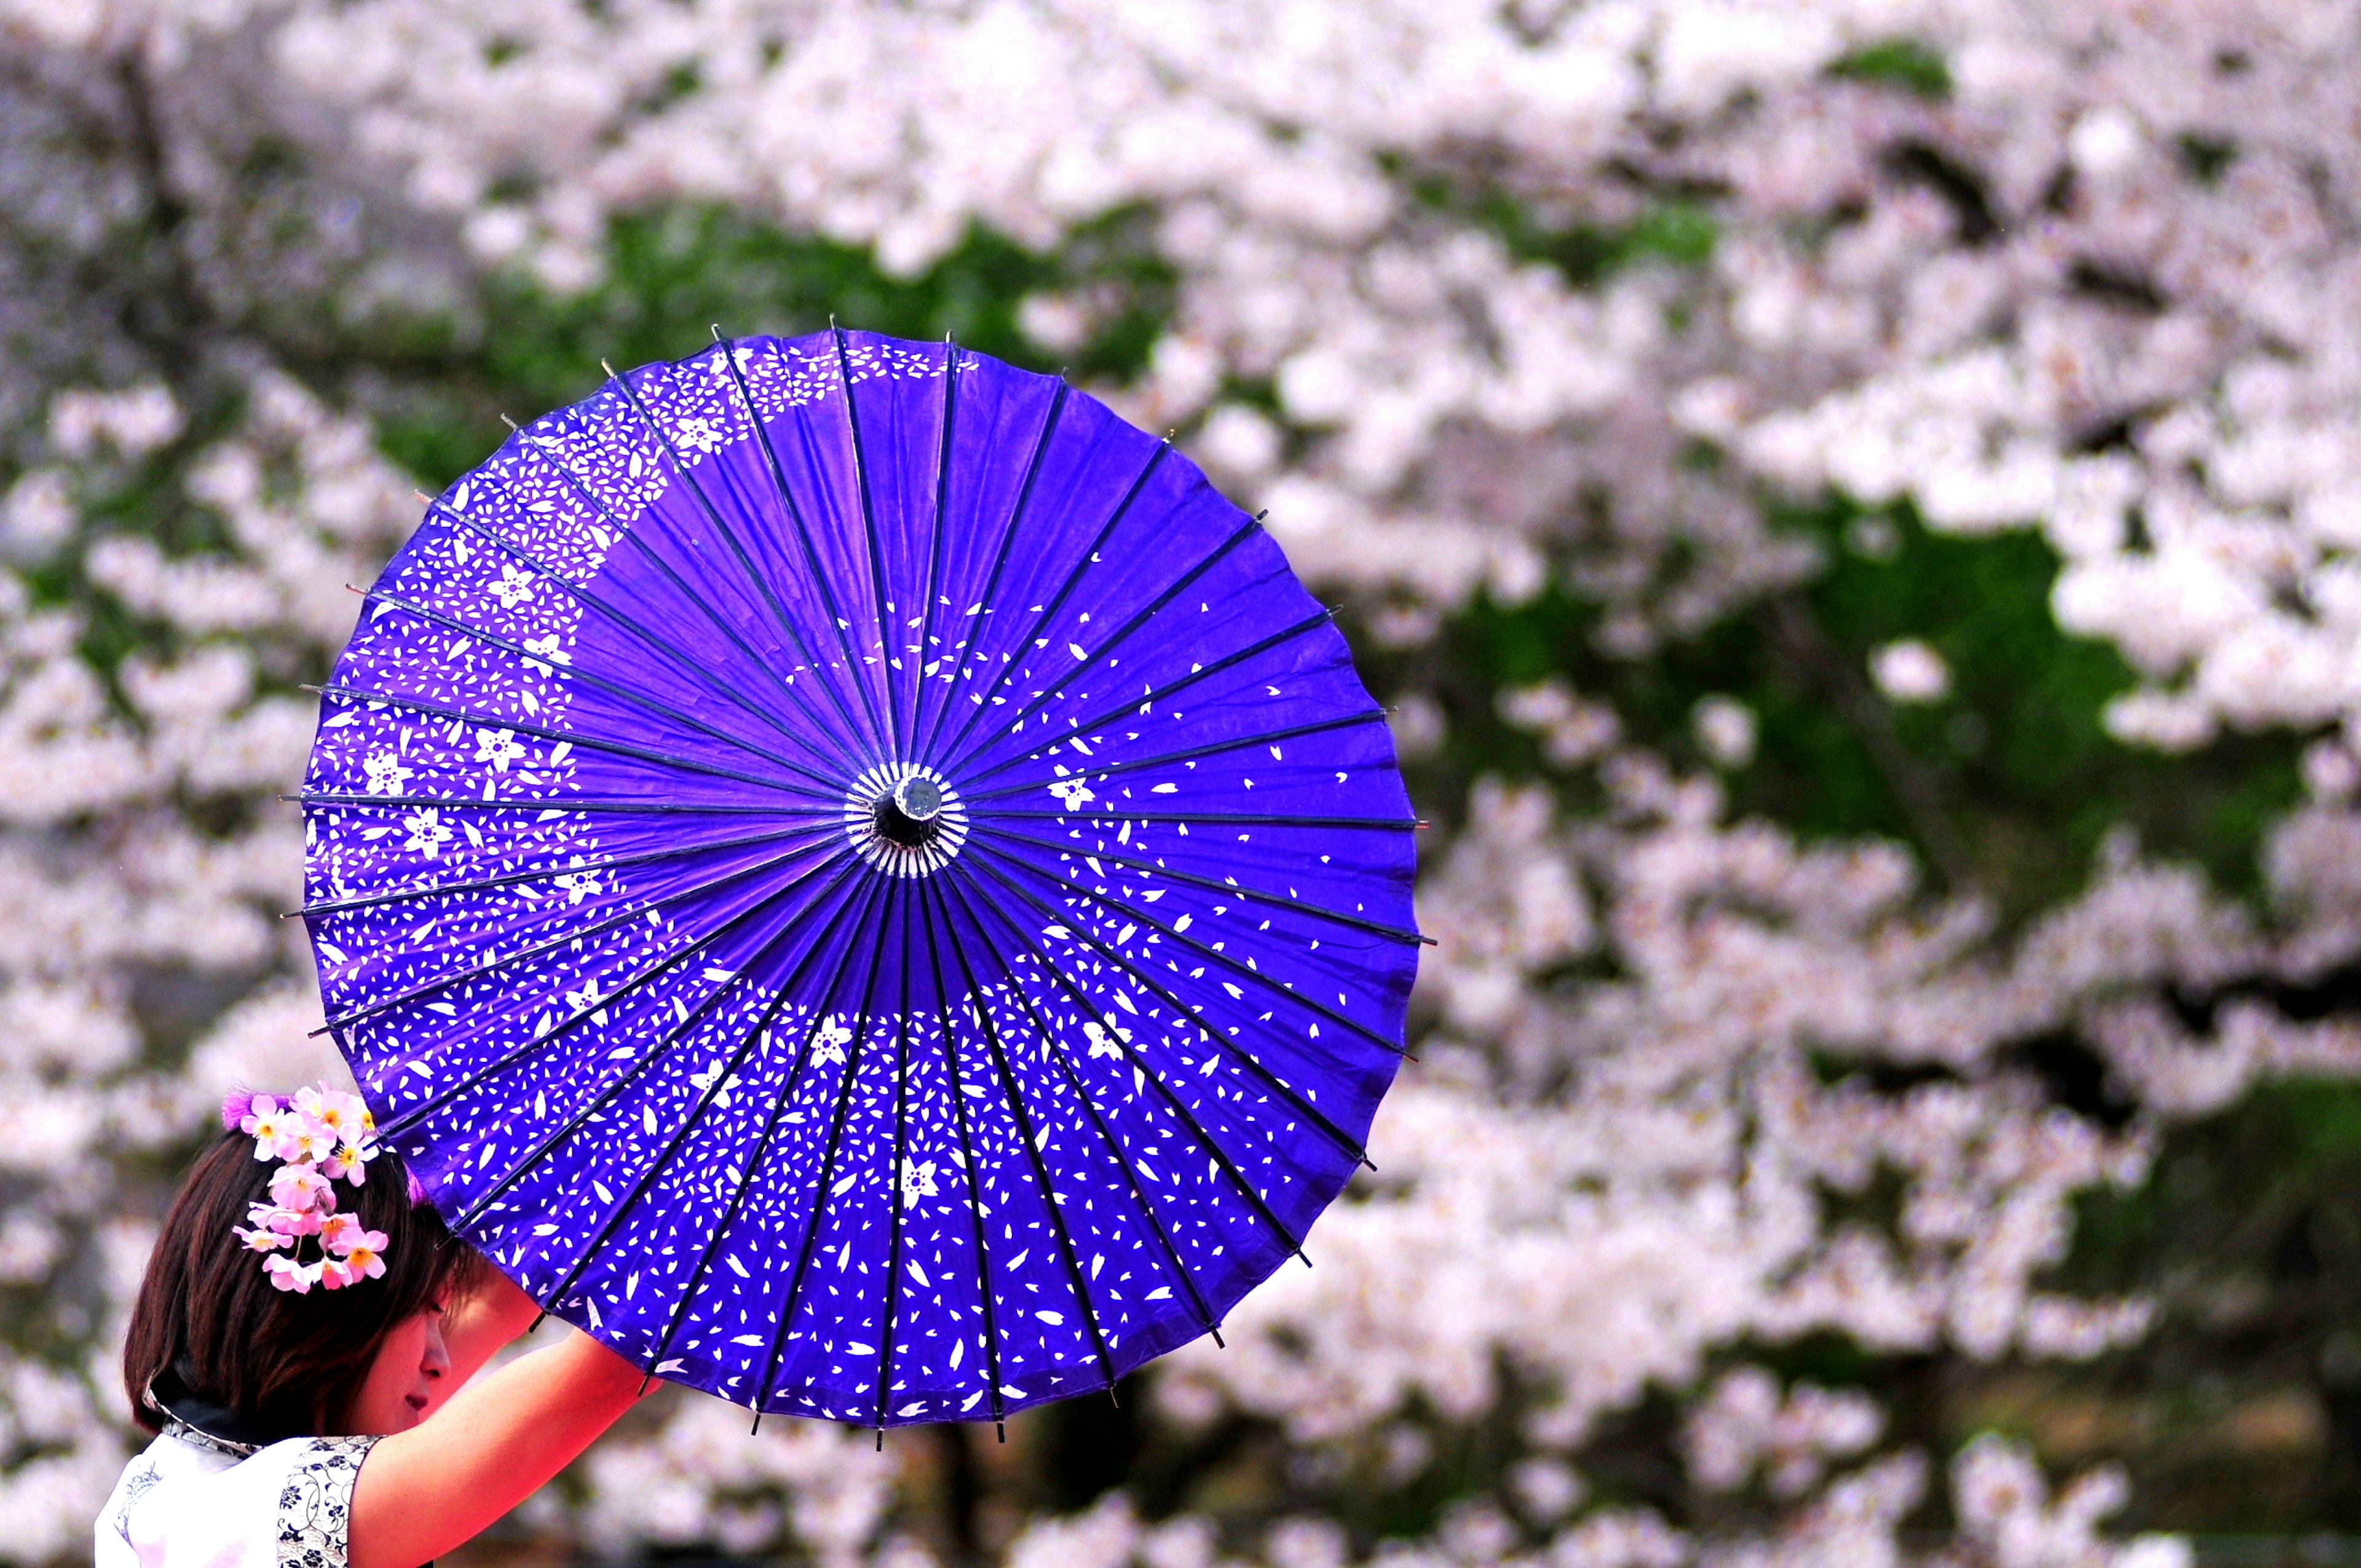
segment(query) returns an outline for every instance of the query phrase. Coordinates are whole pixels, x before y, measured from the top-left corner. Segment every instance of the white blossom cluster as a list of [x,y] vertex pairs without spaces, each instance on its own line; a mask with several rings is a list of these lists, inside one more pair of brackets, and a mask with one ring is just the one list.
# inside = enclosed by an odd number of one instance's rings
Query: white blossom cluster
[[[0,1177],[8,1195],[0,1234],[0,1281],[46,1288],[44,1331],[89,1346],[80,1376],[0,1346],[5,1448],[37,1456],[0,1473],[0,1516],[12,1520],[10,1552],[34,1563],[86,1551],[89,1518],[125,1456],[117,1346],[155,1215],[120,1185],[109,1157],[179,1145],[217,1112],[221,1083],[293,1083],[335,1056],[304,1037],[318,1014],[296,928],[271,917],[299,895],[302,850],[298,821],[269,798],[299,776],[313,725],[309,705],[282,688],[290,660],[312,661],[349,630],[341,583],[368,572],[405,524],[404,487],[377,455],[366,425],[332,413],[291,378],[267,372],[252,379],[237,425],[186,457],[183,481],[223,527],[223,548],[170,560],[142,534],[97,521],[182,433],[181,410],[160,385],[56,397],[42,442],[54,458],[24,470],[0,505]],[[236,999],[173,1064],[158,1058],[148,1035],[177,1012],[173,988]],[[90,655],[105,624],[126,617],[154,623],[153,643],[106,670]],[[45,591],[69,566],[87,590],[80,598]]]
[[[1114,207],[1149,203],[1183,282],[1180,312],[1131,402],[1152,423],[1202,420],[1198,451],[1273,510],[1274,526],[1312,573],[1400,596],[1404,637],[1477,587],[1521,598],[1556,563],[1627,609],[1608,635],[1631,651],[1809,568],[1808,554],[1763,526],[1754,483],[1915,503],[1940,530],[2039,525],[2070,565],[2057,600],[2065,625],[2117,641],[2152,682],[2114,714],[2123,733],[2185,747],[2230,724],[2333,724],[2355,697],[2351,546],[2361,542],[2361,330],[2330,302],[2352,294],[2354,8],[2342,1],[2048,6],[1993,0],[1612,0],[1583,5],[1017,0],[903,9],[849,3],[467,6],[446,0],[373,0],[299,16],[277,38],[289,78],[348,110],[359,146],[393,162],[414,201],[461,218],[479,256],[527,258],[560,283],[592,276],[606,214],[655,199],[717,199],[872,246],[890,270],[918,270],[979,220],[1035,244]],[[1405,178],[1507,192],[1565,228],[1631,225],[1677,192],[1709,192],[1721,241],[1699,273],[1633,267],[1584,288]],[[1944,61],[1949,89],[1938,100],[1841,68],[1901,38]],[[1093,299],[1038,299],[1027,320],[1050,342],[1087,333]],[[1727,458],[1719,472],[1682,460],[1700,442]],[[1275,411],[1224,394],[1267,385]]]
[[[362,421],[329,402],[314,321],[467,303],[480,269],[520,265],[561,291],[595,283],[612,214],[699,201],[868,247],[889,272],[919,273],[978,223],[1042,249],[1106,213],[1139,209],[1179,281],[1172,317],[1122,407],[1183,442],[1386,641],[1417,646],[1480,593],[1513,604],[1554,581],[1604,604],[1599,650],[1637,659],[1814,573],[1819,547],[1777,527],[1766,500],[1835,492],[1958,535],[2036,528],[2060,557],[2058,623],[2118,647],[2142,680],[2108,715],[2121,737],[2186,751],[2229,727],[2302,732],[2312,800],[2273,831],[2260,911],[2120,843],[2086,892],[2004,941],[1974,897],[1936,895],[1890,844],[1804,845],[1631,738],[1611,703],[1556,683],[1499,694],[1499,713],[1609,805],[1570,817],[1545,790],[1486,784],[1428,862],[1422,1058],[1385,1109],[1368,1178],[1211,1346],[1178,1355],[1158,1386],[1170,1418],[1267,1417],[1306,1452],[1375,1441],[1400,1480],[1426,1463],[1411,1409],[1471,1420],[1530,1387],[1512,1483],[1380,1556],[1392,1568],[1781,1568],[1916,1561],[1969,1568],[2173,1568],[2180,1543],[2105,1536],[2124,1484],[2106,1471],[2051,1489],[2027,1453],[1991,1439],[1948,1456],[1889,1446],[1873,1402],[1726,1363],[1734,1346],[1832,1330],[1876,1351],[2086,1358],[2142,1333],[2147,1306],[2048,1290],[2080,1190],[2139,1181],[2160,1121],[2220,1109],[2268,1075],[2361,1072],[2361,1025],[2231,1002],[2201,1034],[2165,1001],[2253,980],[2304,981],[2361,954],[2361,433],[2360,7],[2347,0],[950,0],[909,6],[823,0],[0,0],[0,1285],[42,1304],[22,1340],[81,1346],[79,1363],[0,1347],[0,1560],[71,1560],[126,1451],[112,1359],[146,1244],[141,1173],[99,1154],[184,1141],[227,1083],[292,1084],[324,1070],[305,955],[270,915],[298,895],[295,820],[269,798],[298,777],[312,715],[293,691],[350,630],[350,597],[418,513]],[[889,1474],[815,1428],[748,1441],[727,1410],[687,1400],[598,1450],[535,1517],[600,1550],[799,1541],[826,1564],[920,1563],[894,1523]],[[1121,1497],[1020,1536],[1015,1568],[1344,1568],[1355,1550],[1333,1520],[1297,1517],[1242,1541],[1194,1514],[1146,1526]],[[1590,1499],[1578,1450],[1651,1387],[1685,1399],[1682,1453],[1700,1490],[1768,1494],[1777,1528],[1728,1539]],[[2011,1047],[2064,1028],[2088,1038],[2141,1114],[2114,1132],[2052,1105]],[[1953,676],[1932,647],[1900,640],[1860,673],[1892,705],[1940,701]],[[1078,349],[1119,302],[1086,285],[1025,302],[1035,341]],[[1743,703],[1713,696],[1690,721],[1717,767],[1744,767],[1763,739]],[[1946,1464],[1957,1535],[1923,1560],[1898,1533]],[[104,297],[84,281],[127,234],[171,235]],[[1406,754],[1441,743],[1443,709],[1411,690],[1397,721]],[[1898,1093],[1868,1088],[1865,1065],[1931,1069]],[[1890,1224],[1854,1211],[1881,1179],[1902,1194]]]
[[[1830,1486],[1771,1541],[1717,1546],[1675,1530],[1646,1510],[1605,1507],[1546,1532],[1538,1548],[1518,1549],[1525,1530],[1494,1507],[1479,1503],[1457,1510],[1432,1541],[1389,1547],[1377,1560],[1392,1568],[1765,1568],[1774,1564],[1884,1566],[1901,1562],[1892,1541],[1894,1522],[1925,1497],[1928,1479],[1924,1461],[1910,1453],[1866,1466]],[[2124,1479],[2113,1471],[2097,1472],[2053,1497],[2038,1468],[2021,1447],[1988,1435],[1960,1453],[1950,1474],[1951,1504],[1960,1526],[1956,1544],[1926,1562],[1932,1568],[2045,1568],[2102,1561],[2119,1568],[2187,1568],[2192,1559],[2185,1541],[2157,1535],[2111,1546],[2095,1527],[2124,1502]],[[1121,1495],[1111,1495],[1082,1517],[1038,1523],[1016,1543],[1007,1558],[1012,1568],[1246,1568],[1242,1560],[1219,1556],[1212,1532],[1189,1517],[1145,1527]],[[1343,1532],[1323,1519],[1294,1518],[1277,1523],[1261,1544],[1260,1558],[1272,1568],[1342,1568],[1352,1560]]]

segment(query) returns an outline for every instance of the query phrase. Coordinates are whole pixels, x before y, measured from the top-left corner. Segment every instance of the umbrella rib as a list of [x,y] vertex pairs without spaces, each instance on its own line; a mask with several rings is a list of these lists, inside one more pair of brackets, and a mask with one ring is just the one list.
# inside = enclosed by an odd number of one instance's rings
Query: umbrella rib
[[[701,664],[679,658],[676,647],[588,587],[484,524],[438,501],[434,509],[561,587],[580,604],[626,630],[642,645],[657,652],[664,662],[693,675],[702,685],[789,740],[799,739],[782,727],[777,719]],[[566,469],[532,440],[526,443],[622,538],[665,572],[686,593],[670,569],[635,532],[618,521]],[[794,688],[791,680],[782,681],[764,661],[759,661],[775,686],[795,699],[817,724],[818,716]],[[731,631],[704,600],[689,595],[708,620],[727,635]]]
[[[585,682],[613,694],[641,710],[722,741],[823,786],[832,787],[835,782],[802,763],[660,702],[626,685],[590,671],[565,667],[576,681]],[[381,589],[371,589],[365,598],[382,602],[529,661],[537,659],[530,650],[488,630],[443,614]]]
[[900,745],[888,639],[891,609],[886,595],[882,541],[875,519],[873,495],[853,392],[853,383],[842,330],[831,321],[829,331],[840,376],[845,428],[849,441],[858,500],[861,510],[878,637],[879,681],[884,699],[888,756],[900,756]]
[[[1271,1210],[1225,1149],[1213,1138],[1159,1072],[1138,1057],[1129,1043],[1111,1032],[1109,1037],[1145,1080],[1156,1084],[1163,1097],[1214,1162],[1235,1181],[1258,1217],[1277,1234],[1293,1255],[1301,1255],[1301,1243]],[[1102,1010],[1081,992],[1070,978],[1021,929],[1016,931],[1027,950],[1082,1014]],[[1045,1045],[1052,1040],[1045,1029]],[[1007,881],[994,872],[995,880]]]
[[1368,919],[1301,900],[1166,867],[1159,863],[1104,850],[1091,850],[1003,830],[995,835],[1001,839],[1061,854],[1099,859],[1227,895],[1232,895],[1319,917],[1408,945],[1437,945],[1434,939],[1414,931]]
[[309,918],[437,896],[479,891],[573,874],[603,872],[679,858],[697,853],[718,852],[835,828],[836,823],[825,822],[820,825],[777,828],[735,838],[684,844],[570,866],[533,869],[458,883],[445,883],[305,905],[289,915]]
[[[1063,1053],[1050,1053],[1062,1077],[1076,1095],[1102,1139],[1115,1154],[1139,1208],[1166,1254],[1170,1273],[1189,1296],[1202,1327],[1221,1343],[1219,1328],[1194,1279],[1181,1261],[1160,1216],[1157,1214],[1133,1165]],[[1046,1026],[1028,997],[1012,988],[1012,992],[1036,1028],[1047,1037]]]
[[[1034,873],[1119,913],[1197,954],[1250,979],[1367,1040],[1393,1055],[1407,1056],[1406,1048],[1367,1026],[1265,974],[1258,970],[1174,929],[1127,901],[1098,892],[1071,878],[1038,867],[1028,867]],[[1222,887],[1224,893],[1244,893],[1239,889]]]
[[1031,647],[1060,613],[1100,553],[1171,450],[1170,439],[1158,443],[1148,460],[1093,538],[1082,552],[1057,591],[1035,616],[1032,623],[1015,644],[1017,656],[1004,663],[988,686],[942,748],[965,762],[968,753],[959,751],[979,718]]
[[[455,1228],[469,1224],[507,1191],[557,1143],[578,1129],[595,1113],[673,1048],[756,964],[774,950],[788,933],[784,929],[768,939],[747,962],[666,1030],[657,1046],[639,1058],[523,1157],[493,1187],[478,1196],[454,1222]],[[763,1020],[765,1024],[817,951],[817,946],[777,989]],[[513,1061],[521,1053],[513,1053],[463,1084],[456,1093],[469,1091]],[[860,862],[848,860],[818,896],[825,898],[851,876]],[[714,1082],[718,1085],[737,1069],[739,1058],[734,1057],[730,1066]],[[829,928],[842,913],[841,908],[829,916]],[[702,1102],[692,1116],[702,1113]]]
[[[865,685],[859,678],[860,658],[845,634],[849,620],[837,599],[829,574],[821,562],[802,511],[794,499],[766,422],[756,409],[733,351],[724,351],[723,363],[762,449],[777,498],[795,532],[807,570],[822,601],[844,660],[844,667],[870,718],[871,740],[881,741],[883,730]],[[840,693],[830,687],[830,696],[852,729],[859,729]],[[784,363],[784,352],[774,339],[774,351]]]
[[909,731],[915,740],[921,727],[926,695],[928,652],[932,641],[933,612],[939,591],[948,514],[948,493],[955,435],[956,392],[960,368],[959,349],[947,334],[944,374],[945,390],[939,425],[937,471],[932,525],[917,643],[911,650],[913,671]]
[[421,983],[408,990],[327,1020],[313,1035],[343,1029],[389,1009],[522,960],[539,956],[571,942],[596,936],[646,916],[663,905],[701,894],[736,880],[771,868],[811,851],[806,848],[788,851],[658,897],[585,927],[576,928],[508,956],[490,959],[457,973]]
[[985,998],[973,988],[971,976],[971,993],[974,995],[979,1019],[1000,1073],[1038,1188],[1057,1236],[1070,1282],[1088,1329],[1104,1387],[1112,1387],[1115,1379],[1104,1335],[1087,1288],[1056,1191],[1036,1140],[1035,1124],[1018,1091],[997,1042],[997,1031],[991,1020]]
[[[1030,500],[1049,445],[1063,412],[1071,389],[1061,375],[1030,453],[1019,488],[1002,530],[991,569],[977,604],[976,614],[989,615],[1005,567],[1013,555],[1016,533]],[[942,729],[952,709],[954,692],[946,694],[919,751],[928,755],[938,754]],[[955,686],[960,666],[955,660],[951,681]],[[972,635],[958,647],[972,644],[975,638]]]
[[[550,1300],[559,1300],[577,1284],[580,1277],[620,1221],[670,1162],[705,1109],[758,1036],[759,1030],[750,1032],[728,1070],[719,1075],[701,1091],[697,1102],[657,1155],[634,1180],[631,1186],[611,1208],[600,1226],[559,1282],[551,1288]],[[786,991],[783,985],[778,994],[783,999]],[[775,999],[771,1013],[775,1015]]]
[[[866,1047],[876,985],[883,966],[873,948],[870,972],[863,985],[862,1003],[831,1120],[821,1168],[812,1190],[811,1214],[765,1358],[763,1371],[753,1390],[758,1426],[762,1405],[773,1396],[783,1352],[821,1224],[822,1212],[832,1179],[844,1122]],[[888,918],[902,891],[898,879],[887,888]]]
[[[953,1009],[948,1003],[950,992],[939,946],[929,942],[928,956],[938,997],[945,1000],[942,1010],[944,1053],[955,1124],[960,1141],[962,1173],[968,1187],[968,1205],[977,1257],[981,1287],[978,1298],[982,1320],[986,1391],[996,1429],[1005,1420],[988,1240],[982,1194],[982,1166],[966,1120],[962,1074],[952,1028]],[[971,993],[981,1012],[983,1003],[964,955],[956,951]],[[928,884],[920,889],[921,896],[943,892]],[[946,901],[943,931],[950,930]]]
[[[669,955],[633,976],[614,992],[583,1006],[547,1031],[502,1054],[498,1059],[465,1076],[456,1087],[463,1093],[571,1031],[583,1021],[610,1008],[703,948],[710,937],[699,939]],[[390,1138],[414,1127],[443,1101],[428,1102],[389,1120],[383,1134]]]
[[[1085,765],[1071,774],[1078,782],[1178,763],[1230,751],[1375,722],[1383,723],[1387,716],[1382,708],[1371,708],[1345,716],[1242,736],[1231,737],[1191,748],[1140,758],[1095,762],[1084,757]],[[994,799],[1054,786],[1035,782],[967,793],[967,800]],[[1042,752],[1016,759],[993,771],[1000,773],[1027,761],[1045,760]]]
[[1007,818],[1062,822],[1077,820],[1169,824],[1183,826],[1259,826],[1408,831],[1427,826],[1421,818],[1378,818],[1279,814],[1223,813],[1185,814],[1118,812],[1096,813],[1084,809],[1060,811],[988,808],[971,813],[977,820]]
[[[1152,705],[1330,622],[1334,614],[1324,609],[1212,663],[1195,667],[1183,675],[1103,711],[1086,723],[1069,724],[1068,734],[1090,734],[1129,714],[1145,713]],[[1034,754],[1027,751],[971,776],[971,784],[1016,766]]]
[[[1185,1266],[1161,1217],[1156,1212],[1133,1167],[1095,1103],[1090,1098],[1068,1059],[1061,1053],[1055,1058],[1061,1075],[1077,1096],[1103,1141],[1115,1150],[1139,1210],[1156,1235],[1167,1259],[1169,1271],[1188,1295],[1202,1328],[1213,1336],[1217,1345],[1224,1345],[1218,1324],[1193,1277]],[[1020,999],[1029,1014],[1032,1011],[1029,1000]]]
[[478,728],[523,733],[581,749],[606,751],[689,772],[698,773],[836,804],[835,795],[819,794],[795,783],[680,757],[625,742],[476,712],[370,689],[341,685],[305,685],[302,689],[343,700],[382,704],[429,716],[469,724]]
[[[675,815],[783,816],[808,808],[796,806],[757,806],[719,803],[704,804],[590,797],[491,799],[405,795],[388,795],[331,792],[302,792],[278,796],[280,800],[308,806],[348,807],[436,807],[475,810]],[[994,815],[1051,815],[1001,812]]]
[[[546,1032],[502,1054],[500,1058],[465,1075],[445,1096],[389,1119],[384,1135],[391,1137],[414,1126],[451,1094],[465,1093],[567,1033],[584,1021],[635,992],[642,985],[709,945],[714,939],[754,911],[751,908],[630,979],[617,991],[583,1006]],[[793,883],[752,907],[758,908],[793,888]]]
[[[1114,1134],[1063,1051],[1054,1047],[1054,1036],[1025,991],[1014,982],[1015,967],[1002,952],[963,894],[947,884],[941,891],[946,903],[956,894],[980,939],[1012,979],[1008,991],[1044,1043],[1044,1057],[1055,1063],[1126,1178],[1139,1209],[1159,1239],[1173,1277],[1191,1299],[1202,1325],[1220,1343],[1218,1325],[1153,1204],[1126,1150]],[[961,969],[981,1013],[983,1009],[983,991],[961,953]],[[1003,1060],[1000,1064],[1004,1078],[1010,1076]]]
[[[708,1239],[651,1360],[660,1368],[728,1229],[732,1223],[768,1151],[781,1117],[792,1101],[807,1062],[811,1041],[829,1012],[824,1005],[816,1007],[783,1089],[774,1099],[752,1155],[739,1176],[729,1204]],[[850,970],[850,956],[842,958],[819,997],[823,1004]],[[882,883],[873,879],[863,888],[864,909],[873,905],[882,890]],[[784,986],[772,1004],[774,1017],[786,998]],[[759,1036],[768,1025],[768,1019],[750,1032],[750,1038]]]
[[[1067,681],[1097,664],[1100,660],[1123,644],[1146,623],[1224,559],[1248,537],[1259,531],[1260,523],[1251,517],[1197,563],[1059,678]],[[1047,686],[997,728],[1004,733],[1027,721],[1053,697]],[[946,763],[946,772],[958,764]]]
[[[1228,1038],[1196,1010],[1139,966],[1077,924],[1068,927],[1076,938],[1164,1002],[1200,1030],[1212,1045],[1245,1066],[1359,1164],[1368,1164],[1365,1148],[1235,1040]],[[990,864],[979,866],[1054,922],[1069,919]],[[1051,879],[1087,896],[1096,898],[1086,890],[1060,877]],[[987,851],[979,851],[985,861],[1001,858]],[[1400,1055],[1400,1047],[1387,1047]],[[1289,992],[1290,998],[1304,1000]]]
[[[876,1427],[878,1450],[882,1452],[892,1367],[892,1356],[899,1304],[899,1281],[906,1154],[906,1113],[910,966],[906,959],[898,967],[899,995],[895,1016],[895,1135],[887,1171],[886,1192],[889,1225],[888,1250],[884,1269],[885,1301],[878,1348],[879,1358]],[[916,901],[912,899],[904,909],[903,938],[906,954],[908,948],[912,914]]]
[[[565,1276],[547,1292],[547,1299],[554,1303],[560,1302],[577,1282],[580,1274],[629,1206],[636,1201],[647,1184],[667,1165],[696,1124],[696,1120],[712,1096],[709,1085],[697,1106],[683,1122],[623,1201],[612,1210],[590,1246],[587,1246]],[[785,996],[783,992],[774,995],[764,1006],[734,1051],[727,1067],[713,1080],[716,1086],[734,1074],[769,1024],[776,1015],[785,1002]],[[555,1142],[555,1135],[536,1149],[504,1182],[521,1177],[531,1165],[537,1162]],[[654,1370],[664,1359],[667,1343],[661,1341],[643,1367],[643,1391],[646,1377],[654,1376]],[[457,1229],[474,1217],[465,1215],[453,1228]],[[619,1090],[626,1080],[619,1080],[606,1093]],[[690,1295],[685,1293],[681,1303],[684,1313]],[[568,1126],[567,1131],[579,1124],[578,1120]],[[640,1066],[653,1058],[652,1054]],[[718,1244],[719,1232],[713,1241]]]
[[[450,1222],[455,1232],[473,1223],[542,1160],[555,1145],[578,1129],[588,1118],[673,1048],[709,1011],[714,1004],[738,986],[739,975],[722,982],[661,1035],[655,1046],[602,1088],[589,1102],[527,1151],[493,1186],[471,1200],[467,1208]],[[516,1062],[526,1052],[519,1048],[463,1080],[454,1092],[467,1092]],[[551,1289],[550,1299],[559,1299],[571,1283],[570,1277]]]
[[[613,383],[664,452],[674,470],[682,480],[776,622],[816,674],[822,666],[766,578],[744,552],[736,536],[668,433],[660,426],[628,378],[612,374]],[[857,732],[858,727],[833,687],[828,687],[829,694],[849,729]],[[648,547],[642,551],[664,568],[666,574],[684,593],[691,592],[686,584]],[[742,650],[761,663],[760,656],[733,635]],[[724,361],[731,357],[725,348]]]
[[[548,438],[522,436],[527,446],[538,455],[609,525],[619,540],[628,543],[741,653],[749,663],[762,672],[776,688],[797,703],[818,728],[828,729],[826,722],[794,687],[792,682],[778,675],[768,658],[753,648],[708,598],[690,587],[655,548],[606,507],[568,465],[555,456],[555,443]],[[816,677],[820,667],[815,659],[811,663]]]

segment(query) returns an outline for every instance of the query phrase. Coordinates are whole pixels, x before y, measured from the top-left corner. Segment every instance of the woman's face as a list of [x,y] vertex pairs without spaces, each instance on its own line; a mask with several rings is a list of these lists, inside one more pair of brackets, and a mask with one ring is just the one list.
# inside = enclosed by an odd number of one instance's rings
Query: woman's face
[[396,1325],[386,1337],[354,1402],[348,1424],[354,1435],[386,1435],[410,1430],[430,1415],[449,1391],[448,1377],[451,1365],[444,1336],[444,1306],[440,1301]]

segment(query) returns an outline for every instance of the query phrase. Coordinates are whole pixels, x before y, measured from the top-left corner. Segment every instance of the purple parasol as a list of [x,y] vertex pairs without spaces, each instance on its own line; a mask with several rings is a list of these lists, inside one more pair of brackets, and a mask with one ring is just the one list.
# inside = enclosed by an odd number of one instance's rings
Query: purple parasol
[[1348,1179],[1397,1064],[1414,960],[1411,818],[1386,728],[1337,633],[1268,536],[1181,456],[1063,383],[951,347],[835,331],[796,339],[748,338],[635,372],[524,429],[443,496],[373,589],[329,685],[306,783],[309,923],[333,1031],[380,1124],[449,1219],[548,1308],[652,1371],[752,1408],[875,1424],[984,1418],[1093,1388],[1203,1332],[1290,1255]]

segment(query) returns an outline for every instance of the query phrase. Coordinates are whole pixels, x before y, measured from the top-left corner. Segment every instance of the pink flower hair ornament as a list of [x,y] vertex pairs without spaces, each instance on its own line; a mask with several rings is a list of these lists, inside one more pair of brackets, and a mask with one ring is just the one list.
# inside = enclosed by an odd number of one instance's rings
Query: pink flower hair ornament
[[[337,1182],[364,1186],[368,1165],[379,1155],[373,1117],[358,1096],[319,1085],[300,1090],[291,1098],[234,1091],[222,1102],[223,1126],[252,1136],[256,1160],[281,1162],[270,1178],[269,1201],[249,1205],[247,1225],[232,1227],[243,1245],[259,1254],[266,1275],[277,1288],[302,1294],[315,1285],[333,1291],[385,1275],[387,1234],[366,1229],[356,1214],[337,1208]],[[413,1204],[423,1196],[413,1176],[408,1194]],[[307,1242],[317,1248],[317,1255],[306,1260]]]

